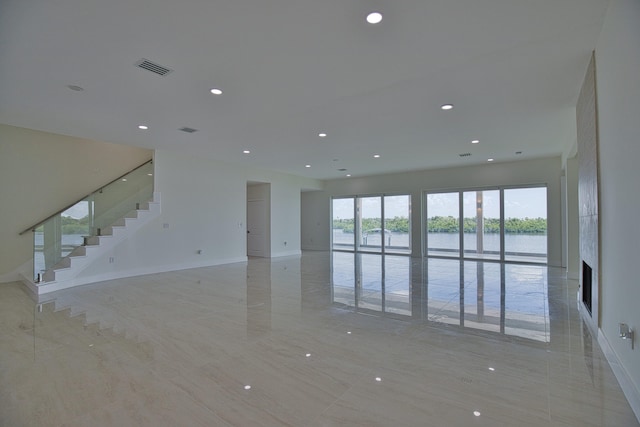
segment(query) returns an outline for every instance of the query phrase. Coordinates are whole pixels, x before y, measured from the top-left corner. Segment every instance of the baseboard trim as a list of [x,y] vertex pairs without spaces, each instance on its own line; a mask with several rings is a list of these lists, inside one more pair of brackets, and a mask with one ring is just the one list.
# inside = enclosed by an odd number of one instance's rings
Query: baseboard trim
[[83,277],[79,277],[63,282],[52,282],[49,285],[43,284],[37,287],[36,294],[42,295],[61,290],[91,284],[107,281],[153,274],[184,270],[196,268],[209,267],[220,265],[244,262],[248,261],[245,255],[244,257],[238,257],[221,259],[205,262],[196,262],[157,266],[117,271],[96,275]]
[[281,257],[294,256],[299,256],[303,253],[299,250],[296,250],[292,251],[286,251],[274,253],[271,254],[271,258]]
[[304,245],[302,248],[303,252],[304,250],[319,251],[327,251],[331,250],[327,247],[319,245]]
[[639,422],[640,422],[640,391],[635,385],[631,377],[626,370],[601,329],[599,328],[597,336],[598,342],[621,388]]
[[13,272],[2,275],[0,275],[0,283],[6,283],[17,282],[21,281],[20,275],[16,272]]

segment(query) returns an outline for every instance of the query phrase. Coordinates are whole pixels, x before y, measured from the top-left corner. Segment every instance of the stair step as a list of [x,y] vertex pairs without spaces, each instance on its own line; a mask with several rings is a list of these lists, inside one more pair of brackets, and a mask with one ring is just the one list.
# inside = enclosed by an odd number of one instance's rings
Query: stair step
[[[75,282],[78,273],[92,263],[91,253],[98,254],[103,254],[124,238],[126,238],[129,231],[124,231],[131,226],[131,231],[135,232],[160,213],[160,199],[137,204],[137,209],[129,212],[109,226],[99,229],[99,235],[85,236],[83,245],[75,248],[54,266],[43,272],[40,283],[32,283],[36,288],[39,295],[84,283]],[[99,248],[103,243],[107,246]]]

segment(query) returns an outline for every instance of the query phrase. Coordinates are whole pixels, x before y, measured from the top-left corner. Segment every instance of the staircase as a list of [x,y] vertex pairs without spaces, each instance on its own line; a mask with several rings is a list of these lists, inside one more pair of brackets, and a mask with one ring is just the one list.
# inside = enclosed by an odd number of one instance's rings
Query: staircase
[[31,291],[37,295],[41,295],[47,293],[93,282],[92,277],[77,277],[80,273],[97,261],[101,260],[117,246],[135,233],[146,224],[160,215],[161,211],[160,197],[159,193],[154,193],[152,201],[138,204],[136,209],[129,212],[109,226],[98,230],[98,235],[84,237],[84,244],[76,248],[52,267],[46,270],[41,276],[39,281],[35,281],[23,274],[21,279]]

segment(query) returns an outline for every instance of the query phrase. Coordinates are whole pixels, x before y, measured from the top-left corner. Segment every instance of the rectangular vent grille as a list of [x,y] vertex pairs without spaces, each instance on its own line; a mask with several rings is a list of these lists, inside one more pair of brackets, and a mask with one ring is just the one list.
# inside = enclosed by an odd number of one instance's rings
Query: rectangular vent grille
[[178,130],[188,133],[193,133],[199,131],[196,129],[187,127],[183,127]]
[[172,72],[173,70],[167,68],[146,59],[142,59],[136,63],[137,67],[150,71],[161,76],[164,76]]
[[471,155],[471,153],[462,153],[458,155],[461,157],[470,157]]

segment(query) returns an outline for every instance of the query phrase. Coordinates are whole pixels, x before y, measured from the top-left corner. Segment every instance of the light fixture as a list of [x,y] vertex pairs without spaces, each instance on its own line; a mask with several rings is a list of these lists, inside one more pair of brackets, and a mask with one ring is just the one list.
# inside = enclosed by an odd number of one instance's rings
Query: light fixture
[[149,176],[153,176],[153,174],[151,173],[146,174]]
[[490,158],[486,161],[491,162],[495,161],[494,160],[493,158]]
[[122,179],[123,182],[127,182],[127,179],[125,178]]
[[250,154],[250,150],[243,150],[243,153],[246,154]]
[[251,388],[251,386],[249,385],[245,385],[244,388],[246,390],[250,390]]
[[306,168],[310,168],[312,166],[310,164],[306,164],[305,166]]
[[147,130],[148,128],[148,126],[144,125],[139,125],[138,128],[142,130]]
[[478,417],[482,414],[478,411],[475,411],[473,412],[474,416]]
[[472,140],[471,143],[474,144],[478,144],[480,141],[476,139],[477,140]]
[[209,91],[213,94],[216,95],[220,95],[222,94],[222,90],[218,88],[213,88]]
[[307,358],[311,356],[311,354],[310,353],[306,353],[306,355],[305,355]]
[[346,177],[351,177],[351,174],[347,174]]
[[453,105],[451,104],[443,104],[440,108],[443,110],[451,110],[453,107]]
[[375,158],[379,158],[382,157],[378,154],[374,154],[373,158],[374,157]]
[[319,133],[318,136],[322,138],[326,137],[328,135],[325,133]]
[[368,14],[366,18],[367,22],[371,24],[376,24],[382,21],[382,14],[378,12],[372,12]]
[[377,377],[374,379],[378,382],[381,382],[383,380],[379,377]]

